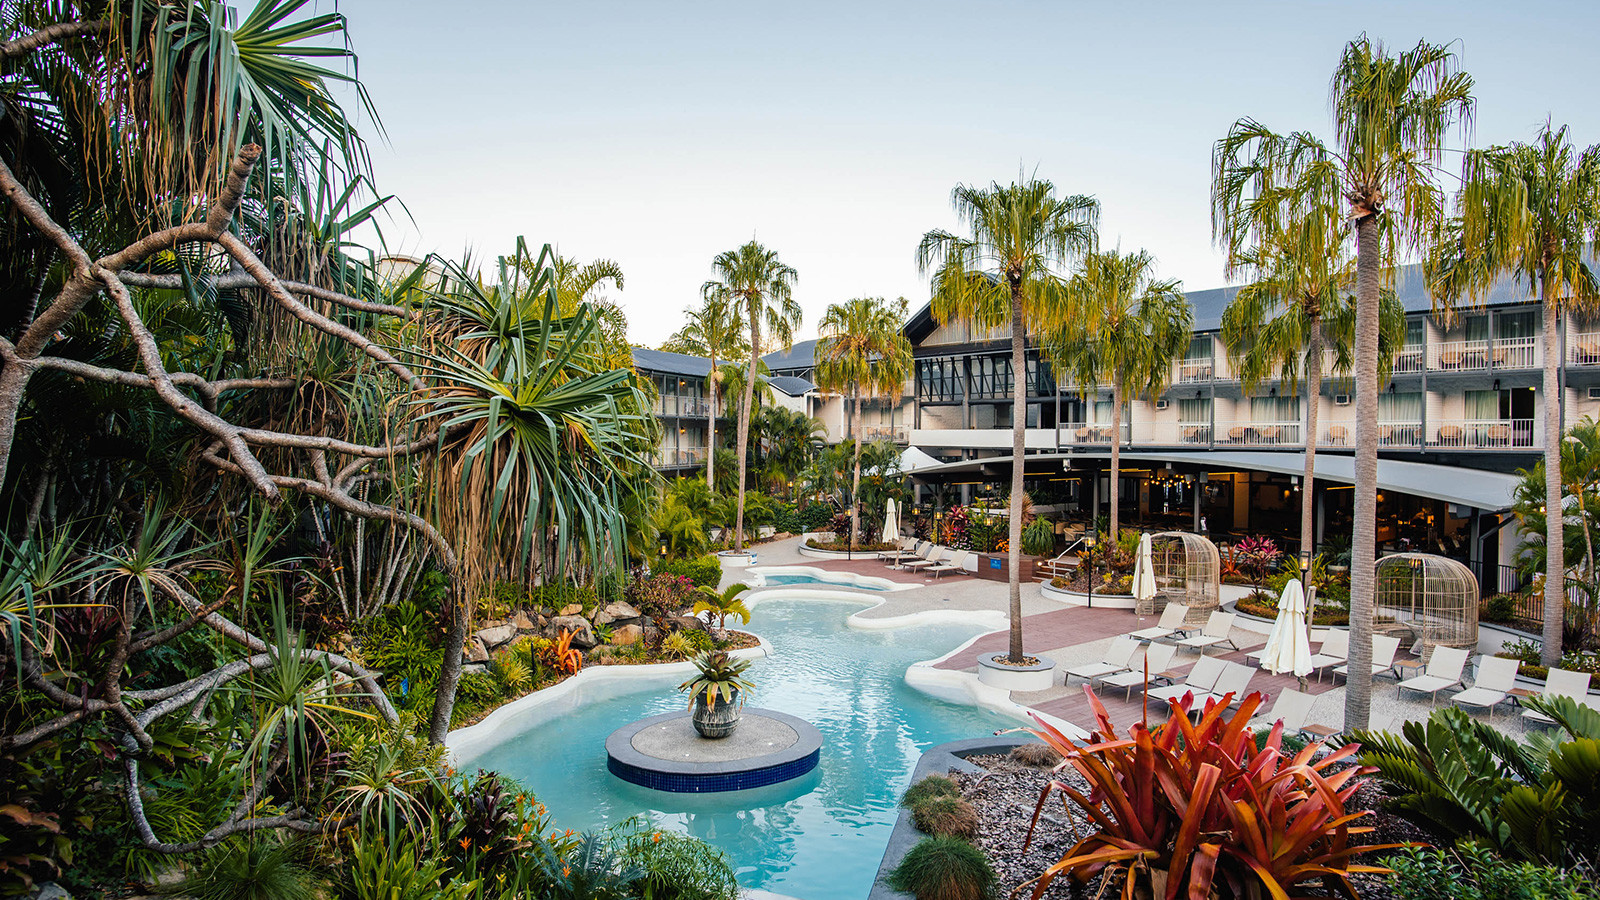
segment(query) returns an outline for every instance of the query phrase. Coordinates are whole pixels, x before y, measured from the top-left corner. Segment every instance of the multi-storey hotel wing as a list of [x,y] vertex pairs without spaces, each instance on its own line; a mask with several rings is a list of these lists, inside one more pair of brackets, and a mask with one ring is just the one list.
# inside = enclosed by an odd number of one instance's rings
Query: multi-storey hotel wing
[[[1244,391],[1220,338],[1221,317],[1236,288],[1189,292],[1196,334],[1162,394],[1126,401],[1120,435],[1111,435],[1110,390],[1086,391],[1060,380],[1034,347],[1028,351],[1026,410],[1015,411],[1009,336],[957,322],[940,324],[925,305],[904,326],[917,363],[902,396],[869,400],[863,413],[864,438],[888,440],[923,451],[913,476],[927,502],[957,503],[1004,487],[1010,476],[1011,427],[1016,415],[1025,416],[1029,476],[1038,491],[1084,511],[1107,503],[1111,440],[1122,441],[1120,498],[1125,522],[1225,534],[1297,532],[1301,502],[1315,503],[1318,542],[1348,536],[1352,502],[1355,403],[1350,376],[1337,371],[1329,351],[1319,392],[1317,434],[1307,433],[1305,389],[1268,381]],[[1406,269],[1395,286],[1407,313],[1406,334],[1378,403],[1380,546],[1426,549],[1468,562],[1490,589],[1512,587],[1511,558],[1520,540],[1509,512],[1517,469],[1534,465],[1545,446],[1541,384],[1544,355],[1539,304],[1507,284],[1448,314],[1435,308],[1418,270]],[[1600,322],[1563,320],[1558,343],[1562,415],[1567,425],[1600,413]],[[768,368],[786,384],[778,400],[822,419],[831,442],[848,436],[849,420],[842,398],[820,392],[811,384],[814,341],[765,357]],[[695,358],[639,350],[638,366],[661,380],[663,404],[698,402],[708,363]],[[670,421],[664,455],[687,452],[704,460],[704,413],[699,424]],[[1304,498],[1300,483],[1308,441],[1317,449],[1315,490]],[[699,377],[672,396],[668,382],[697,362]],[[662,357],[684,361],[670,369]]]

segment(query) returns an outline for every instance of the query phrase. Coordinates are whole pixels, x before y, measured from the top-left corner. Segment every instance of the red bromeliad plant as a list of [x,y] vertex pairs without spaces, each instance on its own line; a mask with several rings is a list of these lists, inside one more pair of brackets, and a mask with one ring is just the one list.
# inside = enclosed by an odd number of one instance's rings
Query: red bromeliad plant
[[1202,900],[1219,896],[1289,900],[1301,885],[1315,880],[1349,898],[1357,897],[1348,877],[1355,872],[1387,872],[1384,868],[1351,864],[1356,854],[1402,845],[1351,846],[1350,837],[1373,829],[1351,825],[1369,812],[1346,813],[1345,806],[1371,768],[1349,766],[1329,772],[1359,749],[1349,744],[1313,763],[1320,744],[1312,744],[1290,757],[1281,748],[1281,723],[1274,726],[1260,751],[1248,723],[1264,698],[1259,692],[1248,695],[1230,719],[1227,703],[1207,702],[1198,723],[1190,722],[1191,696],[1170,701],[1171,716],[1153,730],[1143,723],[1133,724],[1126,739],[1118,736],[1093,692],[1087,691],[1098,721],[1092,742],[1081,746],[1035,716],[1041,727],[1028,730],[1063,755],[1057,771],[1071,766],[1092,786],[1088,796],[1057,780],[1042,791],[1029,831],[1029,839],[1052,789],[1069,797],[1100,830],[1080,841],[1030,884],[1037,900],[1060,873],[1084,883],[1099,874],[1121,875],[1125,900],[1152,898]]

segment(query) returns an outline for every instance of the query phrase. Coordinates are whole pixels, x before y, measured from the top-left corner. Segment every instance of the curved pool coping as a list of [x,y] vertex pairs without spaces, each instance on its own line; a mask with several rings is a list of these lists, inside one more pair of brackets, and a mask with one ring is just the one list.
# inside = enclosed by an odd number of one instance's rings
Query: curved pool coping
[[[846,589],[871,590],[875,593],[893,593],[920,588],[924,585],[898,582],[885,578],[848,572],[837,572],[811,566],[793,565],[755,566],[745,570],[740,577],[754,590],[771,588],[778,589],[812,587],[804,584],[784,584],[768,585],[765,577],[769,575],[803,575],[817,579],[817,586],[828,586]],[[879,586],[875,588],[866,588],[867,584]]]
[[625,725],[613,732],[605,742],[609,772],[623,780],[649,788],[677,793],[712,793],[761,787],[801,777],[817,767],[824,740],[819,730],[808,721],[776,710],[746,706],[744,715],[766,717],[789,727],[796,735],[796,741],[789,746],[757,756],[717,761],[691,761],[662,759],[640,751],[631,744],[636,734],[650,726],[688,718],[692,713],[682,711],[647,717]]
[[[1087,733],[1074,724],[1048,714],[1038,712],[1011,699],[1010,692],[981,684],[976,673],[935,668],[939,664],[967,649],[980,638],[1008,627],[1007,614],[996,610],[969,610],[929,609],[898,616],[869,618],[862,615],[887,602],[889,592],[858,593],[845,590],[815,590],[782,585],[751,592],[742,599],[748,607],[775,600],[815,600],[860,602],[865,607],[847,617],[846,626],[863,630],[888,630],[927,624],[977,624],[989,627],[939,657],[910,665],[903,676],[908,686],[937,699],[961,705],[976,706],[1026,724],[1034,724],[1035,715],[1077,740],[1087,738]],[[445,744],[452,762],[482,751],[503,727],[565,701],[582,706],[582,701],[572,695],[591,685],[634,679],[688,674],[694,671],[692,663],[681,662],[588,667],[557,685],[530,693],[494,710],[480,722],[447,733]],[[766,638],[752,633],[760,646],[731,652],[739,658],[773,657],[775,651]]]

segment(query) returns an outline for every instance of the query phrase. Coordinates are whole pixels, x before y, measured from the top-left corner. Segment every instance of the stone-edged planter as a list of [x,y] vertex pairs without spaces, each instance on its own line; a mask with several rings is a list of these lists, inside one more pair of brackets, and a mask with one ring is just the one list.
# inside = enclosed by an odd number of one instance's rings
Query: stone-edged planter
[[1050,658],[1032,653],[1040,662],[1029,666],[1015,666],[999,661],[1008,655],[1005,651],[989,654],[981,654],[978,658],[978,675],[980,683],[1000,690],[1030,692],[1048,690],[1053,684],[1053,678],[1056,665]]
[[809,545],[812,539],[822,540],[817,533],[808,533],[803,535],[800,543],[796,550],[801,556],[820,559],[847,560],[876,560],[879,550],[857,549],[853,551],[843,551],[827,550]]
[[[1054,587],[1049,581],[1041,582],[1041,593],[1046,597],[1073,606],[1090,606],[1090,598],[1088,594]],[[1130,595],[1106,594],[1096,592],[1092,598],[1094,608],[1106,608],[1135,609],[1137,601]]]
[[723,566],[731,568],[744,568],[755,564],[756,556],[753,552],[724,550],[716,554],[719,561]]
[[[981,737],[935,745],[924,752],[914,769],[910,784],[930,774],[946,774],[952,769],[980,775],[985,770],[967,761],[967,757],[1007,753],[1015,746],[1036,741],[1034,737],[1022,735]],[[909,810],[901,809],[890,837],[867,900],[912,900],[912,895],[896,891],[884,884],[883,879],[897,867],[907,852],[926,835],[916,829]]]

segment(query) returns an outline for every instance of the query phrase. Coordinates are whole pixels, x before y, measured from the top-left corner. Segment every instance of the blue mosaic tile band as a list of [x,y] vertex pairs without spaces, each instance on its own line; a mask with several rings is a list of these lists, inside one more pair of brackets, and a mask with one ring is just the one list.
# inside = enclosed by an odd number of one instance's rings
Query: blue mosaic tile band
[[608,757],[608,770],[614,775],[626,781],[652,789],[680,793],[708,793],[757,788],[793,779],[809,773],[820,763],[820,752],[820,747],[802,758],[767,767],[736,772],[713,774],[691,774],[654,771],[623,762],[614,757]]

